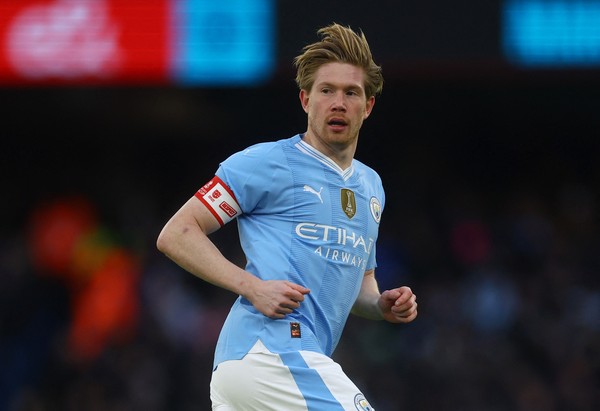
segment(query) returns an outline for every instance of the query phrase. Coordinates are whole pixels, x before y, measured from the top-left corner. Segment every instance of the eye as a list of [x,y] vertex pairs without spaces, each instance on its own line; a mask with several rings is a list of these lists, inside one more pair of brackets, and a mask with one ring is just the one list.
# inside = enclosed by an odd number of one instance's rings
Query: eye
[[321,91],[324,94],[330,94],[332,92],[330,88],[322,88]]

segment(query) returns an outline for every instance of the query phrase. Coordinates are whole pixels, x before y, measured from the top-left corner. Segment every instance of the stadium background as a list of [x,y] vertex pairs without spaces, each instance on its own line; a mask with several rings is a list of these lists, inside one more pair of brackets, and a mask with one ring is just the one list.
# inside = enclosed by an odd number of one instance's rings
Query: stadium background
[[[306,118],[298,103],[291,60],[305,43],[315,40],[315,28],[335,21],[365,31],[385,77],[384,91],[362,132],[357,158],[378,169],[386,187],[387,204],[382,223],[378,274],[382,287],[409,283],[419,297],[419,318],[411,325],[399,327],[351,318],[336,356],[378,410],[591,410],[600,407],[600,303],[599,148],[600,68],[592,52],[590,62],[578,65],[561,60],[536,66],[511,61],[503,45],[506,1],[402,1],[290,2],[273,2],[273,59],[270,71],[257,84],[184,84],[157,69],[144,78],[125,73],[106,78],[24,78],[0,69],[1,159],[0,292],[0,410],[188,410],[209,408],[208,385],[215,338],[234,296],[206,285],[175,267],[155,250],[154,241],[165,220],[214,173],[220,159],[254,142],[287,137],[304,130]],[[233,223],[213,236],[228,257],[243,265]],[[598,2],[553,1],[554,5],[588,4],[598,9]],[[152,0],[148,7],[164,7],[164,2]],[[22,5],[57,2],[22,1]]]

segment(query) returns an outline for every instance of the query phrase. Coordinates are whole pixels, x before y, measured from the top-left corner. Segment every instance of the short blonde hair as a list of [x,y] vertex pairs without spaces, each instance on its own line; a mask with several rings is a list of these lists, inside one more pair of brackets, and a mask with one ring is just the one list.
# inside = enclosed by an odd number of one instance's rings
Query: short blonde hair
[[324,64],[332,62],[338,62],[351,64],[363,69],[365,73],[364,87],[367,99],[381,93],[383,86],[383,78],[380,66],[374,62],[369,45],[363,32],[356,32],[349,28],[335,23],[317,30],[317,34],[322,37],[320,41],[304,46],[302,54],[294,58],[294,64],[297,70],[296,83],[300,89],[310,91],[314,83],[316,71]]

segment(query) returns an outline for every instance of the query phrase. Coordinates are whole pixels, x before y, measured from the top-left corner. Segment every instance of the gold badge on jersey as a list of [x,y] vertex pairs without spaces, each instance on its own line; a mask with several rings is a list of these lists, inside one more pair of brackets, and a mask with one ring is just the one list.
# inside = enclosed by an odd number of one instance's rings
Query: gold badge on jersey
[[348,218],[352,219],[356,213],[356,202],[354,192],[348,189],[341,189],[341,203],[342,209]]

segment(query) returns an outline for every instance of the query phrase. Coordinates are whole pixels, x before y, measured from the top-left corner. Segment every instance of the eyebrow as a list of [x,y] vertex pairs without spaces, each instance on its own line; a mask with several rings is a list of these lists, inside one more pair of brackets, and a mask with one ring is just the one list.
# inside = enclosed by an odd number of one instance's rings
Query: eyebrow
[[327,82],[321,82],[314,85],[320,88],[325,87],[336,88],[340,88],[346,90],[357,90],[365,91],[364,86],[355,83],[343,85],[339,84],[331,83],[333,82],[325,81]]

